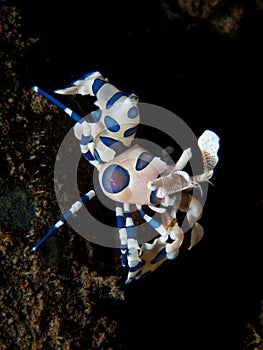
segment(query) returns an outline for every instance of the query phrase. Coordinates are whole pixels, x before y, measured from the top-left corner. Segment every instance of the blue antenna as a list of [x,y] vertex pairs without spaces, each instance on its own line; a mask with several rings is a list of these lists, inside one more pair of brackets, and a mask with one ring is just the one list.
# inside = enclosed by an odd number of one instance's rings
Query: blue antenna
[[[66,213],[62,216],[60,218],[58,221],[46,234],[31,250],[31,252],[32,252],[36,251],[43,242],[44,242],[56,231],[74,214],[86,203],[92,198],[95,196],[95,191],[91,190],[83,196],[82,196],[80,200],[75,202]],[[38,93],[49,100],[51,102],[61,109],[73,119],[77,122],[81,122],[83,118],[52,96],[38,87],[36,86],[31,87]]]
[[69,108],[65,106],[65,105],[49,94],[38,87],[36,86],[31,87],[38,93],[46,98],[60,108],[73,119],[78,122],[82,120],[83,118]]
[[31,252],[33,252],[37,250],[41,244],[45,241],[57,230],[74,214],[86,203],[92,198],[95,196],[95,191],[91,190],[83,196],[81,197],[81,201],[76,201],[64,215],[60,217],[58,221],[48,232],[31,250]]

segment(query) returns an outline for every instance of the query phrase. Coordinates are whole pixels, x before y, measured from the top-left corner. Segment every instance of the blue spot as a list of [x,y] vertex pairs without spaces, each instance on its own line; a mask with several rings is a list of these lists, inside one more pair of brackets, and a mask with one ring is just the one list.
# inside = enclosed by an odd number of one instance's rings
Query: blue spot
[[95,122],[98,122],[100,120],[102,113],[103,112],[99,109],[96,110],[91,112],[91,114]]
[[106,105],[106,109],[108,109],[119,99],[123,96],[127,96],[126,97],[130,95],[126,94],[128,93],[119,92],[115,93],[107,102]]
[[103,85],[107,83],[106,81],[99,79],[95,79],[92,86],[92,90],[95,95],[96,95],[98,91]]
[[132,135],[133,134],[135,134],[137,130],[137,126],[133,127],[129,129],[127,129],[124,133],[124,137],[128,137]]
[[155,190],[151,192],[150,197],[150,202],[154,205],[156,205],[160,203],[161,201],[161,199],[160,199],[156,196],[157,192],[157,190]]
[[130,181],[130,177],[128,171],[122,167],[116,164],[111,164],[113,165],[108,166],[105,170],[102,177],[102,184],[105,190],[109,193],[118,193],[120,192],[128,186]]
[[139,156],[137,160],[135,168],[136,168],[136,171],[140,171],[146,168],[150,163],[153,159],[154,157],[150,154],[147,152],[142,152]]
[[113,118],[109,116],[105,116],[104,121],[105,125],[109,131],[114,132],[118,132],[120,130],[120,126],[117,121]]
[[118,142],[118,140],[108,137],[106,137],[100,136],[100,139],[106,146],[110,147],[116,143]]
[[127,113],[128,117],[132,119],[137,117],[139,113],[138,114],[138,109],[135,107],[131,107],[128,111]]

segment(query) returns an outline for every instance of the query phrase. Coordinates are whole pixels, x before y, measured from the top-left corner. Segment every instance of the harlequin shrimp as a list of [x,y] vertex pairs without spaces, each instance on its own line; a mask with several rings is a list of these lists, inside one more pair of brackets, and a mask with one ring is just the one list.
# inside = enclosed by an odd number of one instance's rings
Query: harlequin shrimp
[[[203,159],[203,174],[190,176],[184,169],[191,158],[192,153],[190,148],[184,150],[181,156],[173,167],[138,144],[133,144],[140,117],[138,105],[138,97],[134,94],[128,94],[120,91],[98,72],[92,72],[73,82],[71,86],[54,92],[61,94],[75,94],[95,96],[96,100],[94,104],[99,108],[92,112],[93,121],[89,122],[64,105],[52,96],[35,86],[34,90],[42,95],[59,107],[72,118],[76,121],[74,128],[75,137],[80,141],[80,150],[83,155],[98,171],[100,188],[105,195],[116,203],[116,219],[119,236],[122,265],[128,269],[127,283],[147,275],[155,270],[165,261],[175,259],[179,253],[179,249],[184,239],[184,233],[177,220],[177,214],[178,210],[186,213],[187,219],[191,228],[191,241],[189,249],[197,243],[203,236],[203,227],[197,222],[202,214],[202,204],[192,194],[192,190],[200,187],[200,183],[208,182],[218,161],[219,138],[214,132],[207,130],[199,137],[198,143]],[[96,195],[96,188],[87,193],[68,210],[51,229],[31,250],[34,251],[52,234],[62,225],[88,201]],[[131,205],[135,206],[139,216],[156,232],[155,238],[151,241],[139,244],[137,239],[135,226],[131,213]],[[160,216],[160,221],[148,214],[145,205]]]

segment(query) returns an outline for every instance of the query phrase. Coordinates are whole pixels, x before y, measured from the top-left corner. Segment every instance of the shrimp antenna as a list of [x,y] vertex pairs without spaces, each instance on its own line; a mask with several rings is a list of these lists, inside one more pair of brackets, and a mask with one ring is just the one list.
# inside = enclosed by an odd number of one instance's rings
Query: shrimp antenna
[[40,88],[36,86],[33,86],[32,89],[41,95],[46,98],[53,103],[58,107],[64,111],[66,113],[73,119],[78,122],[84,119],[75,112],[69,108],[52,96]]
[[95,196],[95,191],[91,190],[83,196],[81,197],[81,201],[76,201],[64,215],[60,217],[58,221],[46,234],[31,250],[31,252],[33,252],[37,250],[41,244],[45,241],[57,230],[74,214],[86,203]]

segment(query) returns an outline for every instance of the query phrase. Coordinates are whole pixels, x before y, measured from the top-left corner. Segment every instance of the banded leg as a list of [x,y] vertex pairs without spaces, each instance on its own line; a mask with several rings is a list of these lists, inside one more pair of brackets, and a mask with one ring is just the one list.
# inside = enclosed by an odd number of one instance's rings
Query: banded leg
[[128,203],[124,203],[124,207],[125,225],[127,232],[127,244],[128,252],[127,256],[128,260],[128,264],[129,270],[133,270],[138,268],[141,262],[141,260],[139,257],[139,252],[140,248],[137,241],[136,233],[133,220],[131,216],[130,207]]
[[81,197],[81,201],[76,201],[64,215],[60,217],[58,221],[48,232],[31,250],[31,252],[33,252],[37,250],[41,244],[45,241],[56,231],[74,214],[86,203],[95,196],[95,191],[91,190],[83,196]]
[[122,263],[123,267],[128,267],[128,275],[127,279],[125,283],[127,284],[131,282],[135,277],[141,275],[141,268],[144,263],[143,263],[139,257],[139,246],[136,237],[136,233],[134,227],[134,225],[129,208],[129,205],[125,203],[124,206],[124,214],[121,203],[116,203],[116,214],[117,224],[119,231],[119,235],[121,243],[121,247]]
[[156,230],[161,237],[159,238],[162,243],[166,242],[168,238],[168,233],[165,227],[158,221],[154,219],[150,216],[145,213],[142,209],[142,206],[140,205],[136,205],[138,211],[141,217],[155,230]]
[[[91,164],[97,168],[99,168],[99,162],[96,158],[96,150],[94,150],[94,140],[92,134],[91,124],[83,118],[69,108],[67,107],[55,98],[36,86],[34,86],[33,89],[53,103],[61,109],[77,122],[74,126],[74,133],[77,139],[80,140],[80,149],[83,155]],[[100,109],[91,113],[95,122],[99,117],[101,113]],[[59,92],[59,90],[55,92]]]
[[[77,94],[95,96],[97,99],[94,104],[100,109],[91,112],[94,122],[91,127],[92,131],[83,132],[83,123],[80,125],[77,124],[74,129],[76,137],[81,141],[81,150],[83,154],[89,150],[96,162],[100,160],[107,162],[115,157],[116,153],[111,145],[119,140],[124,146],[129,147],[134,137],[134,133],[128,134],[126,132],[125,137],[115,134],[116,138],[109,137],[108,130],[112,130],[120,127],[120,124],[127,129],[133,130],[139,124],[139,113],[137,107],[138,99],[136,95],[126,93],[121,91],[111,84],[98,72],[93,72],[85,75],[72,83],[72,86],[54,91],[60,94]],[[91,163],[98,168],[100,164],[96,163]],[[124,120],[128,116],[128,123]],[[94,139],[89,138],[91,133]]]
[[83,155],[89,162],[91,164],[98,169],[99,169],[100,165],[100,163],[98,159],[96,159],[96,152],[94,144],[94,139],[92,135],[91,134],[91,128],[90,123],[83,119],[82,121],[75,124],[74,129],[74,133],[76,137],[76,138],[80,140],[80,148],[81,152]]
[[[130,283],[132,280],[141,278],[146,276],[155,270],[164,262],[168,259],[171,260],[176,258],[179,253],[179,249],[183,241],[183,232],[176,223],[173,227],[165,228],[161,223],[147,215],[142,210],[139,205],[137,207],[141,216],[160,234],[160,232],[165,230],[165,235],[161,236],[153,241],[153,243],[146,243],[142,244],[141,249],[140,257],[142,262],[139,268],[134,271],[129,271],[128,278],[126,283]],[[173,241],[169,243],[163,239],[167,236]]]
[[[154,219],[148,215],[142,210],[140,205],[137,205],[138,210],[142,218],[154,229],[158,232],[161,236],[157,238],[159,240],[160,244],[164,244],[166,248],[165,251],[168,259],[175,259],[179,252],[179,247],[181,246],[183,239],[183,231],[179,226],[176,219],[176,211],[174,210],[172,211],[173,217],[168,212],[162,213],[162,217],[166,224],[165,226],[158,221]],[[147,243],[146,248],[151,248],[151,244]],[[172,242],[168,243],[169,237]]]
[[[73,119],[78,122],[74,126],[74,133],[76,138],[80,140],[80,147],[81,151],[85,157],[93,165],[97,167],[99,163],[95,160],[94,153],[94,149],[93,138],[91,134],[91,127],[89,123],[75,112],[69,108],[52,96],[38,87],[34,85],[33,89],[61,109]],[[95,119],[99,111],[94,111],[92,114]]]
[[124,216],[123,214],[122,203],[116,203],[116,217],[117,225],[119,232],[119,236],[121,244],[120,248],[121,252],[122,260],[122,265],[123,267],[127,267],[128,262],[127,258],[128,246],[128,242],[127,231],[125,225]]

